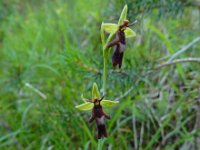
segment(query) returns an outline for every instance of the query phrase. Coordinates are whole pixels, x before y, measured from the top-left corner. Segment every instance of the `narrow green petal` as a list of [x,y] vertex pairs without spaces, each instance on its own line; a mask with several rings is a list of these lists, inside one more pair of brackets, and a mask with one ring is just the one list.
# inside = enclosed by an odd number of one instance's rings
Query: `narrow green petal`
[[136,35],[136,33],[130,28],[126,28],[125,32],[124,30],[125,34],[125,37],[128,38],[135,37]]
[[103,30],[108,33],[112,34],[116,33],[117,29],[118,31],[119,26],[117,24],[107,23],[103,23],[102,26]]
[[81,98],[84,102],[87,102],[88,99],[84,98],[83,94],[82,93]]
[[103,25],[104,27],[104,23],[102,21],[101,28],[100,32],[101,34],[101,38],[102,44],[104,47],[105,43],[105,40],[104,29]]
[[87,110],[91,110],[93,108],[94,104],[89,102],[87,102],[80,105],[74,107],[80,110],[86,111]]
[[102,106],[105,107],[113,107],[111,106],[115,105],[119,103],[119,101],[116,101],[106,100],[102,100],[101,103]]
[[125,5],[121,13],[118,23],[118,25],[120,25],[124,22],[123,21],[127,19],[127,13],[128,9],[127,5]]
[[100,99],[100,95],[97,84],[95,83],[93,84],[92,93],[92,97],[93,101],[95,99]]

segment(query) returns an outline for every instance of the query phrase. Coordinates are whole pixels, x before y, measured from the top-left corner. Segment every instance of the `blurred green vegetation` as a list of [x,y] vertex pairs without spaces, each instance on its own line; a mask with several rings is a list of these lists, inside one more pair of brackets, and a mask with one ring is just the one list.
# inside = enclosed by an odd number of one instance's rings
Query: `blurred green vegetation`
[[[37,1],[31,0],[0,0],[0,7],[0,125],[0,149],[94,149],[98,146],[95,134],[95,124],[88,124],[90,113],[81,112],[75,109],[75,105],[82,103],[81,94],[89,98],[93,82],[97,82],[100,87],[102,86],[102,72],[103,64],[100,34],[100,27],[102,22],[116,22],[125,3],[127,3],[129,8],[128,16],[131,21],[138,20],[138,24],[133,28],[138,36],[134,39],[128,39],[127,49],[121,70],[114,69],[109,60],[108,92],[106,96],[110,99],[120,99],[119,105],[112,109],[104,110],[111,115],[112,119],[107,122],[109,136],[104,144],[104,149],[153,149],[185,149],[198,148],[200,121],[199,109],[200,91],[200,64],[193,62],[186,62],[155,69],[155,66],[167,61],[174,53],[200,35],[200,19],[199,4],[189,0],[168,1],[160,0],[125,0],[108,1],[80,0],[54,0],[50,1],[46,0]],[[185,52],[176,58],[200,57],[200,44],[196,43]]]

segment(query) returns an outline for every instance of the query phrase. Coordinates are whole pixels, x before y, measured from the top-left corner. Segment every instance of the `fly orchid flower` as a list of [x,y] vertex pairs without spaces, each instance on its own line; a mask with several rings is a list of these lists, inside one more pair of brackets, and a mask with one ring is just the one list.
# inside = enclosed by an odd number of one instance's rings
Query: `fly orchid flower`
[[118,24],[107,23],[103,23],[102,26],[103,30],[108,33],[113,34],[115,35],[113,40],[109,43],[107,44],[106,48],[109,48],[114,47],[114,51],[112,57],[112,64],[113,66],[117,66],[118,64],[119,68],[121,68],[123,57],[126,45],[126,38],[131,38],[136,36],[136,33],[130,28],[129,27],[135,24],[137,21],[132,22],[134,23],[129,24],[129,22],[126,18],[127,14],[127,6],[126,4],[121,14],[121,16],[119,20]]
[[86,99],[82,97],[82,98],[84,102],[83,104],[76,106],[77,109],[82,110],[92,110],[92,114],[89,120],[89,122],[93,122],[95,119],[98,133],[98,139],[100,139],[104,137],[107,137],[107,133],[105,123],[105,119],[110,119],[110,115],[109,117],[103,110],[103,107],[109,107],[114,105],[118,103],[118,101],[104,100],[104,96],[102,97],[100,97],[100,95],[97,84],[95,83],[93,84],[92,95],[92,99],[90,100]]

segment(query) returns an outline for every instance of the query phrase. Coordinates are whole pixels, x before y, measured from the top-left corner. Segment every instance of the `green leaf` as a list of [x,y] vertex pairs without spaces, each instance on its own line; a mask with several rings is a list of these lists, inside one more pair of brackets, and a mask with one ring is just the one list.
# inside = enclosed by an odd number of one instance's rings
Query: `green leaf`
[[116,32],[119,28],[120,27],[116,24],[108,23],[104,23],[103,22],[102,27],[104,30],[105,32],[106,30],[106,32],[111,34],[116,33]]
[[86,111],[87,110],[91,110],[93,108],[94,104],[89,102],[85,102],[87,103],[84,103],[75,107],[76,108],[80,110]]
[[125,34],[125,37],[128,38],[135,37],[136,35],[136,34],[132,29],[128,28],[126,28],[125,32],[124,30]]
[[127,19],[127,13],[128,9],[127,5],[125,5],[121,13],[118,23],[118,25],[120,25],[124,22],[123,21]]
[[113,107],[111,106],[115,105],[119,103],[119,101],[116,101],[106,100],[102,100],[101,103],[102,106],[105,107]]
[[96,99],[100,99],[100,95],[97,84],[95,83],[93,84],[92,93],[92,100]]

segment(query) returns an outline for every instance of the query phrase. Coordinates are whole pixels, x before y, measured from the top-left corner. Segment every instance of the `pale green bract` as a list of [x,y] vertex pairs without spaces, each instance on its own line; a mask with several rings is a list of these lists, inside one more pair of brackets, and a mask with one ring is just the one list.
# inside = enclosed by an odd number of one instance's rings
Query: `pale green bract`
[[[85,111],[90,110],[93,108],[94,104],[89,102],[85,102],[87,103],[84,103],[80,105],[76,106],[77,109]],[[114,105],[119,103],[119,101],[104,100],[102,100],[101,103],[102,106],[105,107],[112,107]]]

